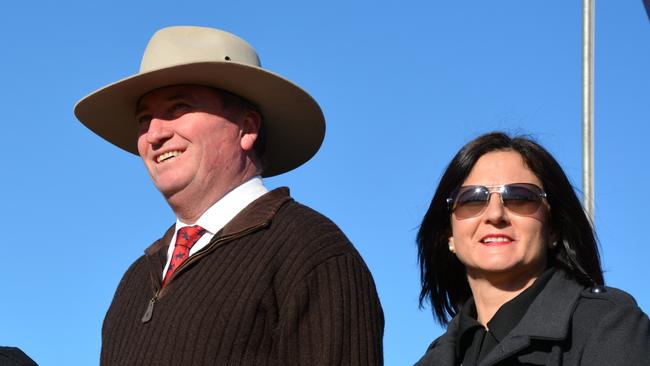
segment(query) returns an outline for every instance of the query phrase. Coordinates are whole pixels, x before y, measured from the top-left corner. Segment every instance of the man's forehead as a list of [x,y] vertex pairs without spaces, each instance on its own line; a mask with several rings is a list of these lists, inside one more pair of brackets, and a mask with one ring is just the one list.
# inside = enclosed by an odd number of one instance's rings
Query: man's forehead
[[151,107],[151,103],[155,103],[185,99],[188,100],[192,100],[204,97],[214,97],[218,98],[219,96],[216,90],[209,87],[198,85],[174,85],[160,88],[150,91],[141,96],[136,105],[136,113]]

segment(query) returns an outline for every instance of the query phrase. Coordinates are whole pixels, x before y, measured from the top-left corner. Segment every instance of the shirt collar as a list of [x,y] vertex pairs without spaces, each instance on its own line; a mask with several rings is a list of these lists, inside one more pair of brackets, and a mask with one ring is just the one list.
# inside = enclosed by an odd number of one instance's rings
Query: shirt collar
[[212,235],[214,235],[224,227],[234,217],[252,202],[269,191],[263,184],[261,176],[255,176],[229,192],[205,211],[194,224],[185,223],[177,218],[176,223],[176,231],[182,227],[192,225],[199,225]]

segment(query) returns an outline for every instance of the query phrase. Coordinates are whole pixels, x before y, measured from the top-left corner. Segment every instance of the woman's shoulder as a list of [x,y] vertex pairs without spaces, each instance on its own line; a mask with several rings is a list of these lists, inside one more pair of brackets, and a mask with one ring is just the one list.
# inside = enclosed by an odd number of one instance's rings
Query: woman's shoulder
[[613,287],[596,285],[592,287],[588,287],[582,290],[576,310],[577,311],[596,314],[603,314],[614,310],[623,308],[628,309],[636,309],[641,310],[632,295],[620,289]]
[[574,332],[581,333],[579,328],[583,328],[584,336],[589,336],[598,328],[608,328],[614,326],[618,328],[624,329],[628,327],[635,327],[642,323],[648,323],[648,316],[641,310],[633,296],[626,292],[617,288],[606,286],[595,286],[583,289],[575,310],[573,316]]
[[586,335],[591,334],[595,328],[602,324],[608,323],[615,319],[619,327],[632,326],[637,322],[647,322],[649,317],[641,310],[633,296],[626,292],[617,288],[597,285],[596,286],[584,288],[581,293],[575,308],[573,315],[574,332],[580,333],[580,327]]
[[423,356],[414,366],[450,365],[454,365],[456,356],[456,330],[458,326],[458,316],[456,316],[448,325],[447,331],[440,336],[431,343]]
[[632,308],[641,311],[632,295],[620,289],[613,287],[600,285],[584,286],[565,272],[557,269],[555,274],[548,286],[548,295],[552,297],[563,296],[565,297],[571,294],[571,301],[566,302],[564,305],[573,308],[574,317],[582,315],[592,316],[603,315],[615,310]]
[[630,303],[637,304],[632,295],[622,290],[615,287],[596,285],[595,286],[586,288],[585,291],[585,296],[594,298],[605,299],[609,301],[613,301],[621,303]]
[[587,288],[583,290],[573,315],[572,343],[582,350],[582,357],[585,363],[591,365],[608,365],[612,364],[631,365],[647,365],[650,358],[650,320],[631,295],[617,288],[601,286],[599,287]]

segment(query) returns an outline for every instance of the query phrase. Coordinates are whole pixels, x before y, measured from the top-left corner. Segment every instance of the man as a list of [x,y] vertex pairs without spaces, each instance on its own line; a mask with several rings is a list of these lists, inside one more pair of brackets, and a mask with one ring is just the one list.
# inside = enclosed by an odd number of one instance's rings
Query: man
[[255,50],[240,38],[220,30],[198,27],[169,27],[156,32],[146,48],[139,73],[100,89],[81,100],[75,107],[76,118],[100,136],[127,151],[140,154],[154,184],[176,214],[176,223],[160,238],[125,272],[103,323],[101,365],[382,365],[383,315],[371,275],[360,256],[337,227],[325,217],[293,200],[285,187],[268,192],[261,179],[294,169],[313,157],[324,137],[324,120],[318,104],[301,88],[261,67]]

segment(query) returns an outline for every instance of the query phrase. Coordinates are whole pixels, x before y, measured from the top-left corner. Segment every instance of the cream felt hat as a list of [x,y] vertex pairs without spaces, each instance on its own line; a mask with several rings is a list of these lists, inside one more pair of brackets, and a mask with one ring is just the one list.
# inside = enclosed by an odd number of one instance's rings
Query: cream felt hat
[[210,28],[190,26],[176,26],[162,29],[153,35],[144,52],[139,73],[99,89],[80,100],[74,108],[75,115],[86,127],[113,144],[129,152],[137,154],[137,125],[135,119],[136,104],[141,96],[155,89],[173,85],[190,84],[214,87],[237,95],[251,102],[259,108],[262,115],[265,128],[264,170],[262,175],[266,177],[280,174],[296,168],[310,159],[318,150],[324,138],[325,128],[324,116],[317,102],[305,91],[295,84],[276,74],[262,68],[255,50],[244,40],[228,32]]

